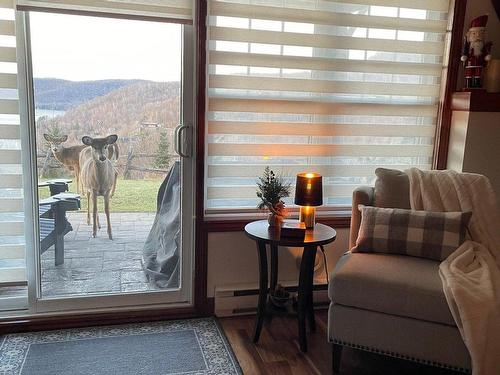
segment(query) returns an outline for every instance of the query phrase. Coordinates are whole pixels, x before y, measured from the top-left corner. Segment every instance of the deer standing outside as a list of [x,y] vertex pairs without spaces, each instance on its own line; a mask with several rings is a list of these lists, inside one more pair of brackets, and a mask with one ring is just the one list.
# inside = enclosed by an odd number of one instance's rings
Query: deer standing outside
[[43,134],[46,141],[49,142],[50,148],[54,157],[57,160],[70,170],[74,171],[76,182],[76,189],[78,194],[82,192],[80,181],[80,164],[79,160],[80,152],[87,146],[83,145],[77,145],[68,147],[64,147],[62,143],[66,142],[69,136],[65,135],[58,137],[54,137],[48,134]]
[[87,208],[87,223],[90,224],[90,204],[92,201],[93,217],[93,226],[92,235],[96,238],[98,223],[98,219],[97,196],[103,196],[104,200],[104,206],[107,222],[107,232],[109,237],[112,241],[112,232],[110,218],[110,203],[109,205],[110,196],[116,185],[117,172],[113,164],[109,159],[109,148],[115,144],[118,138],[118,135],[110,135],[104,138],[94,138],[87,136],[82,137],[82,142],[86,147],[80,154],[81,178],[84,190],[87,196],[88,205]]

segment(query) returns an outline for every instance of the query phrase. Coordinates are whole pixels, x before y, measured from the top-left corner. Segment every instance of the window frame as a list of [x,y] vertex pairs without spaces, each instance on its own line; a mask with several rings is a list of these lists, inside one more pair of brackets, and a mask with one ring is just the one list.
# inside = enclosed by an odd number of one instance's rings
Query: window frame
[[[441,77],[441,89],[439,99],[432,164],[432,169],[445,169],[446,167],[451,119],[451,103],[452,95],[456,90],[457,83],[460,66],[460,55],[467,0],[450,0],[448,24],[445,36],[445,51],[443,55],[443,71]],[[205,200],[207,189],[205,177],[206,169],[205,158],[207,157],[206,142],[207,126],[206,121],[208,90],[206,83],[208,72],[207,52],[209,40],[205,37],[206,43],[203,47],[203,66],[199,71],[205,75],[198,80],[199,92],[203,92],[203,102],[198,95],[198,126],[197,143],[199,160],[203,158],[202,165],[198,164],[197,181],[197,217],[200,222],[200,226],[206,232],[242,231],[245,225],[254,220],[265,218],[265,214],[261,213],[256,210],[244,209],[224,210],[225,214],[207,214],[205,208]],[[327,207],[318,210],[317,221],[338,228],[349,228],[350,224],[352,207]],[[298,217],[298,208],[290,208],[292,218]],[[203,24],[206,33],[208,21],[208,15]],[[206,7],[209,0],[199,0]]]

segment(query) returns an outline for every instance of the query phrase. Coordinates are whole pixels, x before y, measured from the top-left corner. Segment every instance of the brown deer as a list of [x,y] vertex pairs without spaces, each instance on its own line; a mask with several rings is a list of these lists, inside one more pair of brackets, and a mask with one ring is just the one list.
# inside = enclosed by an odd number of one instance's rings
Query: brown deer
[[54,137],[48,134],[43,134],[46,141],[49,142],[50,148],[56,160],[57,160],[70,170],[74,171],[75,175],[76,183],[76,189],[78,193],[82,193],[80,182],[80,165],[79,160],[80,152],[87,146],[83,145],[76,145],[68,147],[64,147],[62,143],[66,142],[68,138],[67,134],[59,137]]
[[87,136],[82,137],[82,143],[87,147],[80,153],[81,179],[84,191],[86,193],[88,202],[87,209],[87,223],[90,224],[90,204],[92,201],[93,217],[93,226],[92,235],[96,238],[98,223],[98,217],[97,196],[103,196],[104,200],[104,206],[107,222],[107,232],[109,237],[112,241],[112,232],[110,218],[110,206],[109,202],[111,193],[114,189],[116,185],[117,172],[113,164],[109,159],[109,149],[118,139],[118,135],[110,135],[104,138],[94,138]]
[[[76,182],[76,187],[77,193],[83,194],[84,192],[80,180],[80,154],[83,149],[87,147],[86,145],[77,145],[66,147],[62,144],[67,141],[68,137],[66,134],[59,137],[55,137],[48,134],[43,134],[46,141],[49,142],[50,148],[55,158],[70,170],[74,171]],[[119,154],[119,149],[117,144],[113,144],[108,150],[108,158],[118,160]],[[111,195],[111,197],[114,195],[115,189],[113,188]]]

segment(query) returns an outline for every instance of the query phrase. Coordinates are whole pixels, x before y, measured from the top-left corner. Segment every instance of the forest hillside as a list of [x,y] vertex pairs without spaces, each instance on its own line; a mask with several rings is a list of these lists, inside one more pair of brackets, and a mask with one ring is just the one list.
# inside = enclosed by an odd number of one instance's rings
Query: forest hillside
[[[40,117],[37,122],[37,131],[39,138],[43,133],[52,132],[54,127],[69,137],[68,143],[79,143],[82,136],[86,135],[93,136],[101,136],[113,133],[117,134],[124,141],[137,136],[145,129],[150,128],[173,129],[179,122],[179,99],[180,89],[179,82],[159,82],[142,81],[132,82],[128,83],[101,96],[100,95],[68,109],[63,115],[54,117]],[[48,109],[42,107],[36,102],[36,108]],[[70,94],[74,97],[78,95],[74,93]],[[64,96],[64,91],[58,94]]]
[[[44,133],[55,135],[68,135],[68,141],[63,145],[68,146],[81,143],[81,138],[86,135],[96,137],[116,134],[119,136],[118,145],[124,158],[128,153],[152,155],[173,155],[172,139],[173,129],[179,124],[180,96],[180,82],[158,82],[134,80],[121,80],[74,82],[51,79],[38,79],[35,83],[35,106],[37,111],[44,110],[65,109],[60,114],[39,116],[36,122],[37,132],[37,147],[40,156],[45,154],[48,146],[43,137]],[[155,165],[153,157],[143,159],[134,159],[134,163],[150,167]],[[124,159],[120,164],[127,163]]]

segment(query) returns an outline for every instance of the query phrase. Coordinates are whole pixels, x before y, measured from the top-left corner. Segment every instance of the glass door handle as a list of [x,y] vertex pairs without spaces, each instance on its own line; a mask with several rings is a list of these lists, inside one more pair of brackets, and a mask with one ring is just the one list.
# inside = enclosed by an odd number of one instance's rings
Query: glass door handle
[[174,149],[177,154],[182,157],[187,158],[191,157],[191,127],[188,125],[180,124],[175,128],[174,135]]

